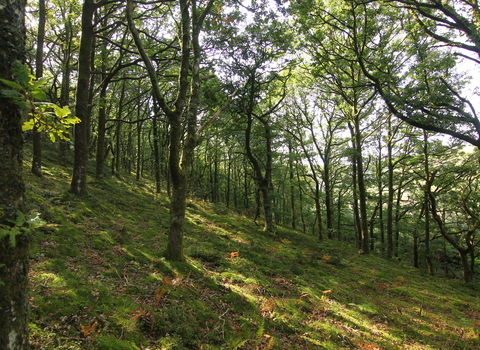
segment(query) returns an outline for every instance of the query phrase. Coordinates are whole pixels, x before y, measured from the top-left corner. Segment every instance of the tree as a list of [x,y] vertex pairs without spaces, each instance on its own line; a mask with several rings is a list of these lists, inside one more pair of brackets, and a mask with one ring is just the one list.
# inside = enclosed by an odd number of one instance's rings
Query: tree
[[479,186],[478,155],[474,155],[453,158],[462,159],[460,164],[447,161],[448,157],[452,158],[450,150],[444,151],[441,164],[437,164],[436,168],[427,176],[426,189],[431,215],[444,239],[458,252],[462,265],[464,282],[471,282],[473,278],[473,263],[474,259],[470,260],[474,253],[475,247],[479,244],[475,240],[475,234],[480,226],[480,214],[478,210],[478,190]]
[[396,36],[387,35],[385,29],[378,28],[378,36],[381,40],[366,42],[360,37],[355,37],[355,54],[364,74],[372,82],[392,114],[404,121],[423,130],[446,134],[480,148],[480,122],[473,104],[461,94],[467,79],[457,72],[462,57],[478,64],[480,49],[478,20],[479,11],[475,1],[461,0],[457,2],[400,0],[389,1],[385,7],[379,2],[351,2],[370,11],[371,16],[363,18],[365,22],[391,24],[391,28],[395,28]]
[[[228,25],[219,32],[223,33],[216,38],[226,57],[219,64],[221,74],[228,74],[229,83],[237,86],[239,92],[232,112],[236,113],[244,131],[244,143],[245,153],[253,171],[254,180],[256,185],[256,198],[257,208],[255,221],[263,208],[265,230],[270,232],[274,231],[272,201],[272,168],[274,160],[274,144],[276,137],[276,125],[277,119],[275,115],[280,109],[287,93],[286,86],[289,76],[289,62],[285,57],[292,39],[287,26],[277,12],[269,10],[263,2],[255,3],[249,9],[254,17],[253,21],[243,28],[234,27],[233,23],[238,17],[238,13],[233,12],[227,21]],[[272,46],[277,49],[271,51]]]
[[[345,141],[340,138],[338,134],[345,128],[345,120],[338,114],[337,105],[338,100],[321,88],[322,84],[315,79],[310,84],[303,87],[295,86],[296,96],[288,100],[289,110],[289,121],[286,125],[288,130],[298,142],[299,146],[303,151],[303,158],[307,160],[310,170],[308,177],[312,178],[313,184],[311,192],[315,203],[316,218],[319,238],[323,238],[322,200],[324,201],[327,237],[332,239],[335,230],[333,220],[334,209],[333,200],[336,177],[335,169],[338,165],[339,154]],[[301,75],[299,79],[304,83],[308,80],[307,76]],[[315,99],[309,94],[314,91]],[[303,135],[306,130],[307,134]]]
[[91,61],[94,33],[93,16],[99,5],[93,0],[84,0],[82,11],[82,33],[80,45],[78,72],[78,80],[77,84],[75,113],[81,122],[75,127],[74,134],[74,161],[73,172],[70,191],[79,196],[86,195],[87,187],[88,153],[88,132],[90,125],[90,118],[88,104],[89,99],[90,77]]
[[[43,77],[43,64],[45,31],[46,15],[46,9],[45,0],[39,0],[38,4],[39,8],[38,35],[37,33],[37,46],[35,62],[35,75],[37,79]],[[42,153],[41,134],[35,126],[32,132],[33,147],[32,173],[38,176],[42,176]]]
[[[320,7],[312,9],[300,8],[302,15],[299,19],[308,26],[303,30],[307,38],[306,46],[313,59],[313,66],[314,74],[325,81],[325,90],[329,93],[338,96],[337,107],[351,132],[352,154],[352,174],[354,194],[354,210],[358,234],[359,247],[367,254],[370,249],[367,218],[367,186],[365,178],[365,170],[363,146],[365,137],[362,122],[374,113],[376,94],[368,80],[363,76],[361,68],[354,58],[353,51],[357,44],[357,40],[360,44],[372,41],[376,33],[371,28],[360,20],[365,17],[369,17],[369,13],[364,13],[362,7],[351,1],[338,4],[332,4],[332,8],[324,8]],[[307,22],[308,17],[303,11],[311,11],[315,16],[315,21]]]
[[[7,350],[28,350],[28,274],[29,264],[28,259],[29,237],[24,235],[16,236],[16,245],[12,244],[9,236],[3,235],[4,230],[8,230],[17,218],[17,211],[23,210],[24,190],[24,184],[22,176],[22,148],[21,115],[19,106],[12,101],[4,97],[0,97],[0,220],[0,275],[0,348]],[[14,1],[0,0],[0,48],[0,78],[9,80],[13,80],[12,62],[25,61],[25,26],[24,19],[26,2],[21,0]]]
[[74,134],[74,159],[73,172],[70,190],[73,193],[80,196],[86,195],[87,191],[87,183],[89,144],[90,115],[91,109],[89,103],[91,100],[91,72],[92,52],[94,45],[95,28],[93,20],[95,12],[101,7],[109,3],[111,1],[105,0],[97,2],[93,0],[84,0],[81,21],[82,33],[80,43],[80,48],[78,62],[78,77],[76,95],[76,103],[75,110],[76,116],[80,119],[80,123],[75,127]]
[[[200,137],[204,130],[226,107],[219,108],[212,118],[200,127],[198,125],[198,118],[200,102],[200,86],[202,81],[201,70],[202,52],[200,42],[200,36],[205,19],[213,7],[213,0],[209,0],[203,8],[199,7],[196,0],[190,1],[180,0],[179,5],[180,16],[179,27],[180,65],[178,75],[177,93],[173,103],[169,103],[160,88],[156,70],[151,59],[145,49],[134,19],[133,1],[127,0],[127,15],[128,25],[136,46],[145,66],[152,85],[153,97],[160,108],[169,120],[170,132],[170,141],[169,166],[172,184],[172,192],[170,212],[170,225],[166,255],[170,261],[184,261],[183,246],[183,233],[188,185],[188,178],[192,168],[194,151],[201,139]],[[186,134],[184,139],[184,129]]]

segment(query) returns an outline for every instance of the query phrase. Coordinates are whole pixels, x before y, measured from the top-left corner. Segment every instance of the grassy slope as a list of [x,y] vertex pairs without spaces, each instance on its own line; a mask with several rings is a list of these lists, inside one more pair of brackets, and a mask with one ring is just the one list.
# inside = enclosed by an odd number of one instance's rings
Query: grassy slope
[[280,227],[275,235],[264,233],[248,219],[223,207],[217,207],[201,201],[189,201],[185,234],[187,264],[172,264],[162,258],[168,224],[168,201],[165,195],[154,194],[150,183],[143,181],[107,179],[104,183],[90,183],[88,199],[78,199],[67,193],[69,174],[65,169],[49,164],[42,179],[36,178],[25,171],[29,209],[39,210],[51,225],[36,234],[32,248],[31,283],[31,342],[34,349],[373,349],[480,349],[480,310],[478,281],[474,286],[465,286],[462,282],[429,277],[410,267],[374,256],[358,255],[353,247],[330,241],[319,242],[313,237]]

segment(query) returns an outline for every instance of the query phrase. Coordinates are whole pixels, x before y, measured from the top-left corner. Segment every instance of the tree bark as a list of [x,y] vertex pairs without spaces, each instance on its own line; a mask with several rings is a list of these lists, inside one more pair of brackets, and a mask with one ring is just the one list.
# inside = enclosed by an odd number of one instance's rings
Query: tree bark
[[81,196],[86,195],[87,191],[88,153],[88,139],[90,118],[88,105],[89,97],[90,74],[91,66],[94,32],[93,17],[97,7],[96,3],[92,0],[85,0],[82,9],[82,34],[80,44],[78,71],[78,78],[76,96],[76,109],[75,107],[76,116],[80,119],[80,123],[75,125],[74,136],[74,158],[73,173],[70,191],[75,194]]
[[[70,78],[71,66],[70,61],[72,57],[72,44],[73,40],[72,29],[72,25],[68,14],[62,14],[65,25],[65,39],[64,48],[62,54],[63,57],[62,62],[62,78],[61,85],[60,106],[64,107],[69,105],[70,83]],[[65,140],[59,140],[59,158],[61,166],[67,166],[67,158],[68,142]]]
[[387,245],[386,254],[389,259],[393,257],[394,246],[393,237],[393,210],[394,194],[395,190],[393,185],[394,171],[392,149],[392,137],[393,139],[391,124],[391,116],[389,115],[387,119],[387,127],[388,131],[387,140],[387,157],[388,179],[387,210],[387,220],[386,231]]
[[428,192],[428,184],[430,181],[429,158],[428,139],[428,133],[425,131],[423,131],[424,139],[423,147],[424,159],[424,165],[426,184],[425,182],[424,195],[425,217],[425,257],[428,271],[429,275],[434,276],[434,270],[432,261],[431,257],[430,244],[430,208]]
[[[28,341],[28,274],[29,264],[28,259],[29,237],[23,236],[17,236],[17,246],[12,246],[8,236],[0,241],[0,340],[0,349],[11,350],[25,350],[29,348]],[[0,97],[0,224],[8,226],[10,221],[16,219],[16,212],[23,209],[24,191],[24,184],[22,176],[22,149],[23,141],[21,127],[21,114],[18,106],[8,99]],[[25,25],[24,21],[26,1],[0,0],[0,64],[0,78],[4,79],[13,80],[12,69],[12,63],[16,61],[24,62],[25,56]]]
[[[36,57],[35,62],[36,68],[35,75],[37,79],[43,76],[43,61],[44,51],[43,47],[44,45],[45,29],[46,13],[45,4],[45,0],[39,0],[39,18],[38,22],[37,45]],[[32,173],[40,178],[42,175],[42,134],[36,129],[38,128],[34,126],[32,135],[33,149],[32,169]]]
[[[101,53],[101,75],[102,83],[99,98],[98,120],[97,141],[96,164],[96,179],[100,181],[103,180],[104,176],[106,141],[105,137],[106,131],[106,125],[107,113],[106,106],[107,88],[110,81],[109,77],[106,72],[107,55],[106,48],[107,44],[107,40],[105,38],[102,40]],[[104,19],[103,25],[106,26],[106,19]]]
[[154,114],[152,122],[153,143],[154,163],[154,169],[156,189],[156,193],[161,193],[161,181],[160,160],[159,141],[158,120],[158,116],[159,110],[156,104],[154,104]]

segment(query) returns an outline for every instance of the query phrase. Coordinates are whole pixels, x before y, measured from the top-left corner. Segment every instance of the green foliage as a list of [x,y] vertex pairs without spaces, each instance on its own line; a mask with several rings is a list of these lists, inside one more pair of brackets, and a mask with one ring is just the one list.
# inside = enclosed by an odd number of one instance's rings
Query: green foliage
[[137,350],[140,349],[136,346],[127,341],[120,340],[114,337],[110,336],[101,336],[97,338],[96,337],[95,342],[96,348],[99,350]]
[[31,234],[34,230],[38,228],[46,225],[45,221],[41,220],[40,213],[32,211],[25,214],[19,211],[16,211],[17,217],[15,220],[9,220],[14,226],[6,225],[0,225],[0,240],[4,239],[5,237],[9,237],[11,245],[15,247],[16,245],[16,236],[23,234]]
[[59,139],[68,140],[67,133],[69,127],[74,124],[80,122],[80,119],[74,116],[70,116],[71,112],[68,106],[60,107],[55,104],[46,102],[39,102],[42,100],[47,100],[47,96],[45,92],[42,88],[47,84],[47,80],[43,78],[36,79],[30,72],[27,66],[23,65],[18,62],[14,62],[13,66],[15,81],[0,79],[0,81],[11,89],[5,88],[0,91],[0,95],[11,100],[21,108],[31,119],[27,120],[22,126],[22,130],[25,131],[36,128],[37,131],[47,133],[52,143]]

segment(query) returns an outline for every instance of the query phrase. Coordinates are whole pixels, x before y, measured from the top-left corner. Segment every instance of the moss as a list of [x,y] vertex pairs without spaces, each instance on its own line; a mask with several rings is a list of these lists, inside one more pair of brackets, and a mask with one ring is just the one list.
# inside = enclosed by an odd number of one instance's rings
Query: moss
[[114,337],[108,336],[99,336],[95,341],[96,349],[101,350],[140,350],[137,346],[128,341],[126,341],[120,340]]

